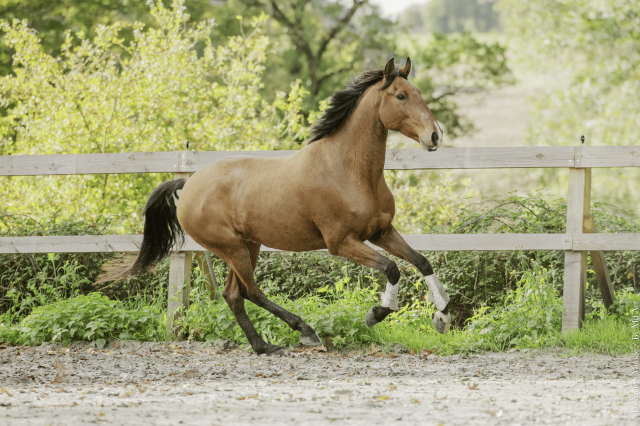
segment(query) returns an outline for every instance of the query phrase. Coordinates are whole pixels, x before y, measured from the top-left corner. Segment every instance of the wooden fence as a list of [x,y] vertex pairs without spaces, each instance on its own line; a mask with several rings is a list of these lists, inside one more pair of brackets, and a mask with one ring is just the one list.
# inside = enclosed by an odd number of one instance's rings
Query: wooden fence
[[[565,250],[565,261],[563,330],[579,328],[584,318],[587,251],[590,251],[605,304],[613,302],[613,291],[601,250],[640,250],[640,234],[596,234],[590,212],[591,168],[614,167],[640,167],[640,146],[596,147],[574,147],[447,148],[432,153],[419,149],[397,149],[387,150],[385,165],[386,170],[530,168],[569,168],[569,179],[566,234],[495,234],[403,235],[415,250],[434,251],[490,250]],[[279,157],[291,155],[294,151],[263,151],[221,152],[178,151],[173,152],[0,156],[0,176],[22,176],[143,173],[174,173],[174,178],[186,177],[208,164],[229,156]],[[0,254],[66,252],[137,252],[142,239],[142,235],[107,235],[93,236],[0,237]],[[169,285],[168,331],[172,333],[172,318],[188,300],[192,252],[205,250],[188,237],[185,246],[171,254]],[[273,250],[262,246],[263,251]]]

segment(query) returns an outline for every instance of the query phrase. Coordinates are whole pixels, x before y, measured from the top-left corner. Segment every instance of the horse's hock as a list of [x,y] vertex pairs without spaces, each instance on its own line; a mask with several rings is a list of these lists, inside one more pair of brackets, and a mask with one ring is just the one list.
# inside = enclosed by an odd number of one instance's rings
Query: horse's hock
[[[402,235],[415,250],[430,251],[494,250],[565,250],[565,258],[563,331],[579,328],[584,319],[587,252],[591,252],[591,258],[605,305],[609,306],[614,300],[613,288],[601,250],[640,250],[640,234],[597,234],[590,214],[591,168],[618,167],[640,167],[640,146],[599,147],[581,147],[445,148],[433,153],[418,149],[387,150],[385,169],[478,169],[501,168],[569,168],[569,177],[566,234],[464,234],[430,235],[424,234]],[[32,155],[0,156],[0,176],[28,176],[135,173],[174,173],[174,178],[183,178],[212,162],[232,156],[279,157],[290,155],[295,151],[200,152],[192,151],[172,152],[95,154]],[[0,237],[0,253],[138,252],[142,237],[138,235]],[[179,331],[173,328],[172,320],[188,302],[190,269],[192,252],[205,250],[188,237],[185,245],[172,252],[170,263],[168,331],[172,334]],[[273,251],[269,248],[261,247],[262,251]],[[215,280],[210,280],[211,287],[215,285]]]

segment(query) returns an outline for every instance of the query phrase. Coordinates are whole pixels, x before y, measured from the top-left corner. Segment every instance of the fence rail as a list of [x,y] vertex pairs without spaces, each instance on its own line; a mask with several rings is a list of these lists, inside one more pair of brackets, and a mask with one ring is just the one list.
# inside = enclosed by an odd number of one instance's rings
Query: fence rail
[[[619,146],[617,147],[509,147],[471,148],[442,148],[435,152],[431,153],[421,149],[387,149],[385,169],[390,170],[528,168],[589,168],[612,167],[640,167],[640,146]],[[19,155],[7,156],[0,156],[0,176],[18,176],[96,174],[151,173],[195,172],[206,165],[224,158],[241,155],[255,157],[282,157],[291,155],[297,151],[189,151],[94,154]]]
[[[492,250],[565,250],[565,265],[563,330],[580,328],[584,315],[587,251],[591,251],[592,258],[603,259],[601,250],[640,250],[640,234],[597,234],[590,213],[591,168],[612,167],[640,167],[640,146],[596,147],[573,147],[444,148],[432,153],[419,149],[388,149],[384,169],[393,170],[530,168],[570,168],[567,213],[567,228],[565,234],[461,234],[403,235],[408,243],[417,250],[432,251]],[[146,173],[173,173],[175,178],[185,177],[210,163],[233,156],[269,157],[273,158],[291,155],[298,151],[176,151],[171,152],[91,154],[31,155],[0,156],[0,176],[27,176]],[[137,252],[142,241],[142,235],[102,235],[98,236],[54,236],[0,237],[0,254],[66,252]],[[188,237],[186,244],[171,254],[169,286],[169,306],[168,331],[172,332],[172,318],[179,313],[179,306],[186,306],[190,284],[191,252],[205,250]],[[606,266],[600,261],[594,264],[605,303],[610,303],[614,297]],[[262,251],[275,251],[264,246]]]
[[[640,234],[403,234],[404,239],[416,250],[427,251],[472,251],[549,250],[581,251],[590,250],[640,250]],[[142,242],[142,235],[86,235],[84,236],[40,236],[18,237],[0,237],[0,254],[41,253],[137,252]],[[184,246],[176,249],[183,251],[202,251],[207,250],[187,236]],[[280,251],[262,245],[261,251]],[[372,247],[380,251],[383,249],[366,242]]]

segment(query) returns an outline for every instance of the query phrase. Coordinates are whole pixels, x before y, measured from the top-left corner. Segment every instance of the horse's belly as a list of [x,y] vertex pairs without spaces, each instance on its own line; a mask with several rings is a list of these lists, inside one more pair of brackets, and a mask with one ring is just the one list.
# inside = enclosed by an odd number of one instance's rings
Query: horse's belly
[[243,233],[246,237],[267,247],[287,251],[305,251],[325,249],[326,247],[322,234],[313,223],[297,215],[285,214],[253,214],[249,210],[246,215],[255,217],[246,218],[243,228]]

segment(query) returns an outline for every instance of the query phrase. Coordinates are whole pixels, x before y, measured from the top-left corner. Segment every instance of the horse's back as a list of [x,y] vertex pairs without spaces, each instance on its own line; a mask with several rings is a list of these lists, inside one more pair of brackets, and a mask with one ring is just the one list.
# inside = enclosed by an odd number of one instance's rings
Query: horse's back
[[274,158],[258,158],[246,156],[230,157],[206,166],[189,178],[182,191],[178,206],[178,217],[185,231],[196,240],[222,238],[220,234],[224,229],[273,248],[295,251],[312,250],[325,247],[322,237],[308,212],[305,200],[308,196],[295,181],[300,178],[300,160],[294,156]]

